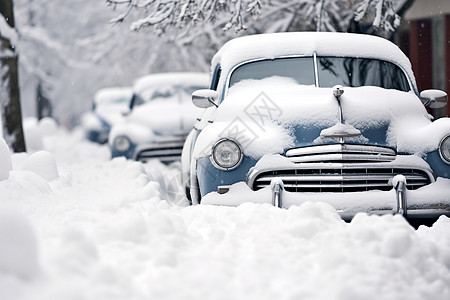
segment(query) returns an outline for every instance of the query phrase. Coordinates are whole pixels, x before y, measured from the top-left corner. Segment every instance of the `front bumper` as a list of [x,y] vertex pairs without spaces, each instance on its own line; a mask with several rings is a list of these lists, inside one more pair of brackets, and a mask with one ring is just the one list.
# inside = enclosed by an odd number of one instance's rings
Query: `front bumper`
[[434,218],[444,215],[450,216],[450,179],[441,177],[436,179],[429,165],[420,158],[412,155],[405,156],[399,155],[390,161],[372,162],[337,162],[326,163],[318,162],[294,163],[286,157],[276,156],[264,156],[248,174],[247,180],[230,186],[219,186],[216,192],[207,194],[201,201],[206,204],[229,205],[234,206],[246,202],[268,203],[278,207],[287,208],[309,202],[323,202],[333,206],[344,220],[350,220],[358,213],[363,212],[371,214],[401,214],[409,219],[421,219]]
[[438,178],[437,181],[416,190],[409,190],[405,188],[401,176],[396,184],[388,191],[374,191],[343,193],[303,193],[289,192],[285,190],[282,181],[274,179],[271,183],[271,185],[259,190],[254,191],[244,182],[237,183],[228,187],[222,187],[222,191],[227,189],[226,193],[221,194],[214,192],[207,194],[202,200],[202,204],[234,206],[249,202],[258,203],[266,203],[283,208],[301,205],[308,202],[319,202],[326,203],[334,207],[343,220],[350,220],[358,213],[364,213],[381,215],[386,214],[402,214],[408,219],[429,219],[436,218],[442,215],[450,216],[450,179],[442,178]]

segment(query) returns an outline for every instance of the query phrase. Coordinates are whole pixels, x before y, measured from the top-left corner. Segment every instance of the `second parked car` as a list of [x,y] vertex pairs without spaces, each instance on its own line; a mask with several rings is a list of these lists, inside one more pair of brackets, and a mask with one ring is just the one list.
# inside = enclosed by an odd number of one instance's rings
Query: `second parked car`
[[194,107],[191,102],[191,95],[193,91],[207,87],[209,74],[201,73],[162,73],[149,75],[138,79],[133,87],[133,95],[130,105],[130,112],[123,123],[117,125],[112,128],[109,138],[112,157],[123,156],[127,158],[145,162],[150,159],[158,159],[164,162],[169,163],[180,159],[183,144],[201,109]]
[[132,91],[130,87],[111,87],[98,90],[95,95],[92,105],[92,110],[82,116],[82,126],[86,134],[86,138],[93,142],[97,142],[102,144],[107,142],[109,133],[112,125],[122,122],[124,113],[128,112],[132,95]]

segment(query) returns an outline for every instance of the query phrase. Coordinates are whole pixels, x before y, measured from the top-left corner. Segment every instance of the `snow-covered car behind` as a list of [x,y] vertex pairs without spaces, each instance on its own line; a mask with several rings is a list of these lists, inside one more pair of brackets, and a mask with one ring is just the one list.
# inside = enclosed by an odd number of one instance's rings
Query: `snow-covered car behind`
[[191,95],[193,91],[207,87],[209,74],[204,73],[165,73],[148,75],[137,80],[133,88],[133,95],[130,106],[131,110],[124,123],[118,124],[112,128],[109,139],[112,157],[124,156],[129,159],[145,162],[150,159],[158,159],[167,163],[180,159],[182,148],[187,135],[192,128],[201,109],[193,106],[191,102]]
[[131,87],[112,87],[108,88],[104,88],[97,91],[94,98],[91,112],[87,113],[82,116],[82,125],[86,135],[86,138],[94,142],[103,143],[107,142],[109,133],[112,125],[122,122],[125,114],[129,111],[130,103],[132,95],[132,91]]
[[447,103],[447,96],[443,91],[429,90],[418,93],[410,62],[397,46],[384,39],[372,36],[337,33],[278,33],[237,38],[224,45],[212,60],[212,89],[194,92],[192,100],[199,107],[206,108],[202,118],[195,126],[186,143],[182,159],[187,191],[192,202],[223,205],[238,205],[244,202],[270,203],[280,207],[288,207],[310,201],[324,201],[334,206],[344,219],[350,219],[359,212],[383,214],[388,213],[399,213],[408,218],[433,218],[443,214],[450,215],[450,120],[444,117],[433,122],[424,106],[441,107]]

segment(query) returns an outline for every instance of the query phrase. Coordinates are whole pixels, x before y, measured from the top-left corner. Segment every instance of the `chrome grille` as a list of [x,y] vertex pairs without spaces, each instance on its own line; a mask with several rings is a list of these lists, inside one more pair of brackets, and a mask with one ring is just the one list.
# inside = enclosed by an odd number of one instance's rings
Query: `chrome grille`
[[285,190],[292,192],[357,192],[373,190],[388,190],[392,189],[391,179],[398,174],[405,175],[408,190],[413,190],[426,185],[431,182],[428,174],[424,171],[416,169],[392,168],[375,168],[377,167],[363,168],[344,167],[342,168],[324,168],[279,170],[267,171],[259,174],[253,184],[253,189],[258,190],[269,185],[273,178],[278,178],[282,180],[284,184]]
[[139,161],[145,162],[151,159],[158,159],[165,163],[169,163],[178,160],[180,160],[183,146],[186,138],[186,134],[182,136],[177,136],[169,138],[160,139],[156,143],[144,146],[139,148],[136,153],[135,159]]
[[408,190],[413,190],[429,184],[434,180],[433,175],[426,170],[413,166],[404,167],[395,165],[396,154],[395,150],[386,147],[363,145],[339,144],[332,144],[290,149],[284,154],[291,162],[295,163],[295,167],[287,169],[263,170],[253,175],[249,183],[255,191],[270,185],[271,179],[278,178],[283,181],[285,190],[292,192],[333,192],[337,193],[348,192],[360,192],[374,190],[392,190],[392,177],[400,174],[405,176]]

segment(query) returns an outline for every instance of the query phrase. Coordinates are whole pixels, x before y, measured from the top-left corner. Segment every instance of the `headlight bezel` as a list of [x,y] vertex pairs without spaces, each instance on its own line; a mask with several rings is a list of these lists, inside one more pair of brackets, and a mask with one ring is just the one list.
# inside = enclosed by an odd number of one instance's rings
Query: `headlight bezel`
[[443,153],[442,146],[443,148],[444,143],[450,144],[450,134],[448,134],[440,141],[438,150],[441,158],[446,164],[450,165],[450,156],[446,157]]
[[[113,143],[113,148],[120,152],[124,152],[128,151],[131,147],[131,142],[130,138],[129,138],[125,135],[120,135],[116,137],[115,136]],[[127,147],[118,146],[118,142],[122,140],[122,141],[126,141],[127,145]]]
[[[214,166],[218,169],[227,171],[232,170],[238,167],[241,163],[243,159],[243,151],[241,145],[235,140],[231,138],[222,138],[217,141],[212,147],[211,151],[210,160]],[[234,164],[230,166],[226,166],[222,165],[219,163],[215,154],[216,153],[215,151],[220,144],[225,142],[230,142],[234,144],[237,148],[239,152],[238,154],[238,158]]]

